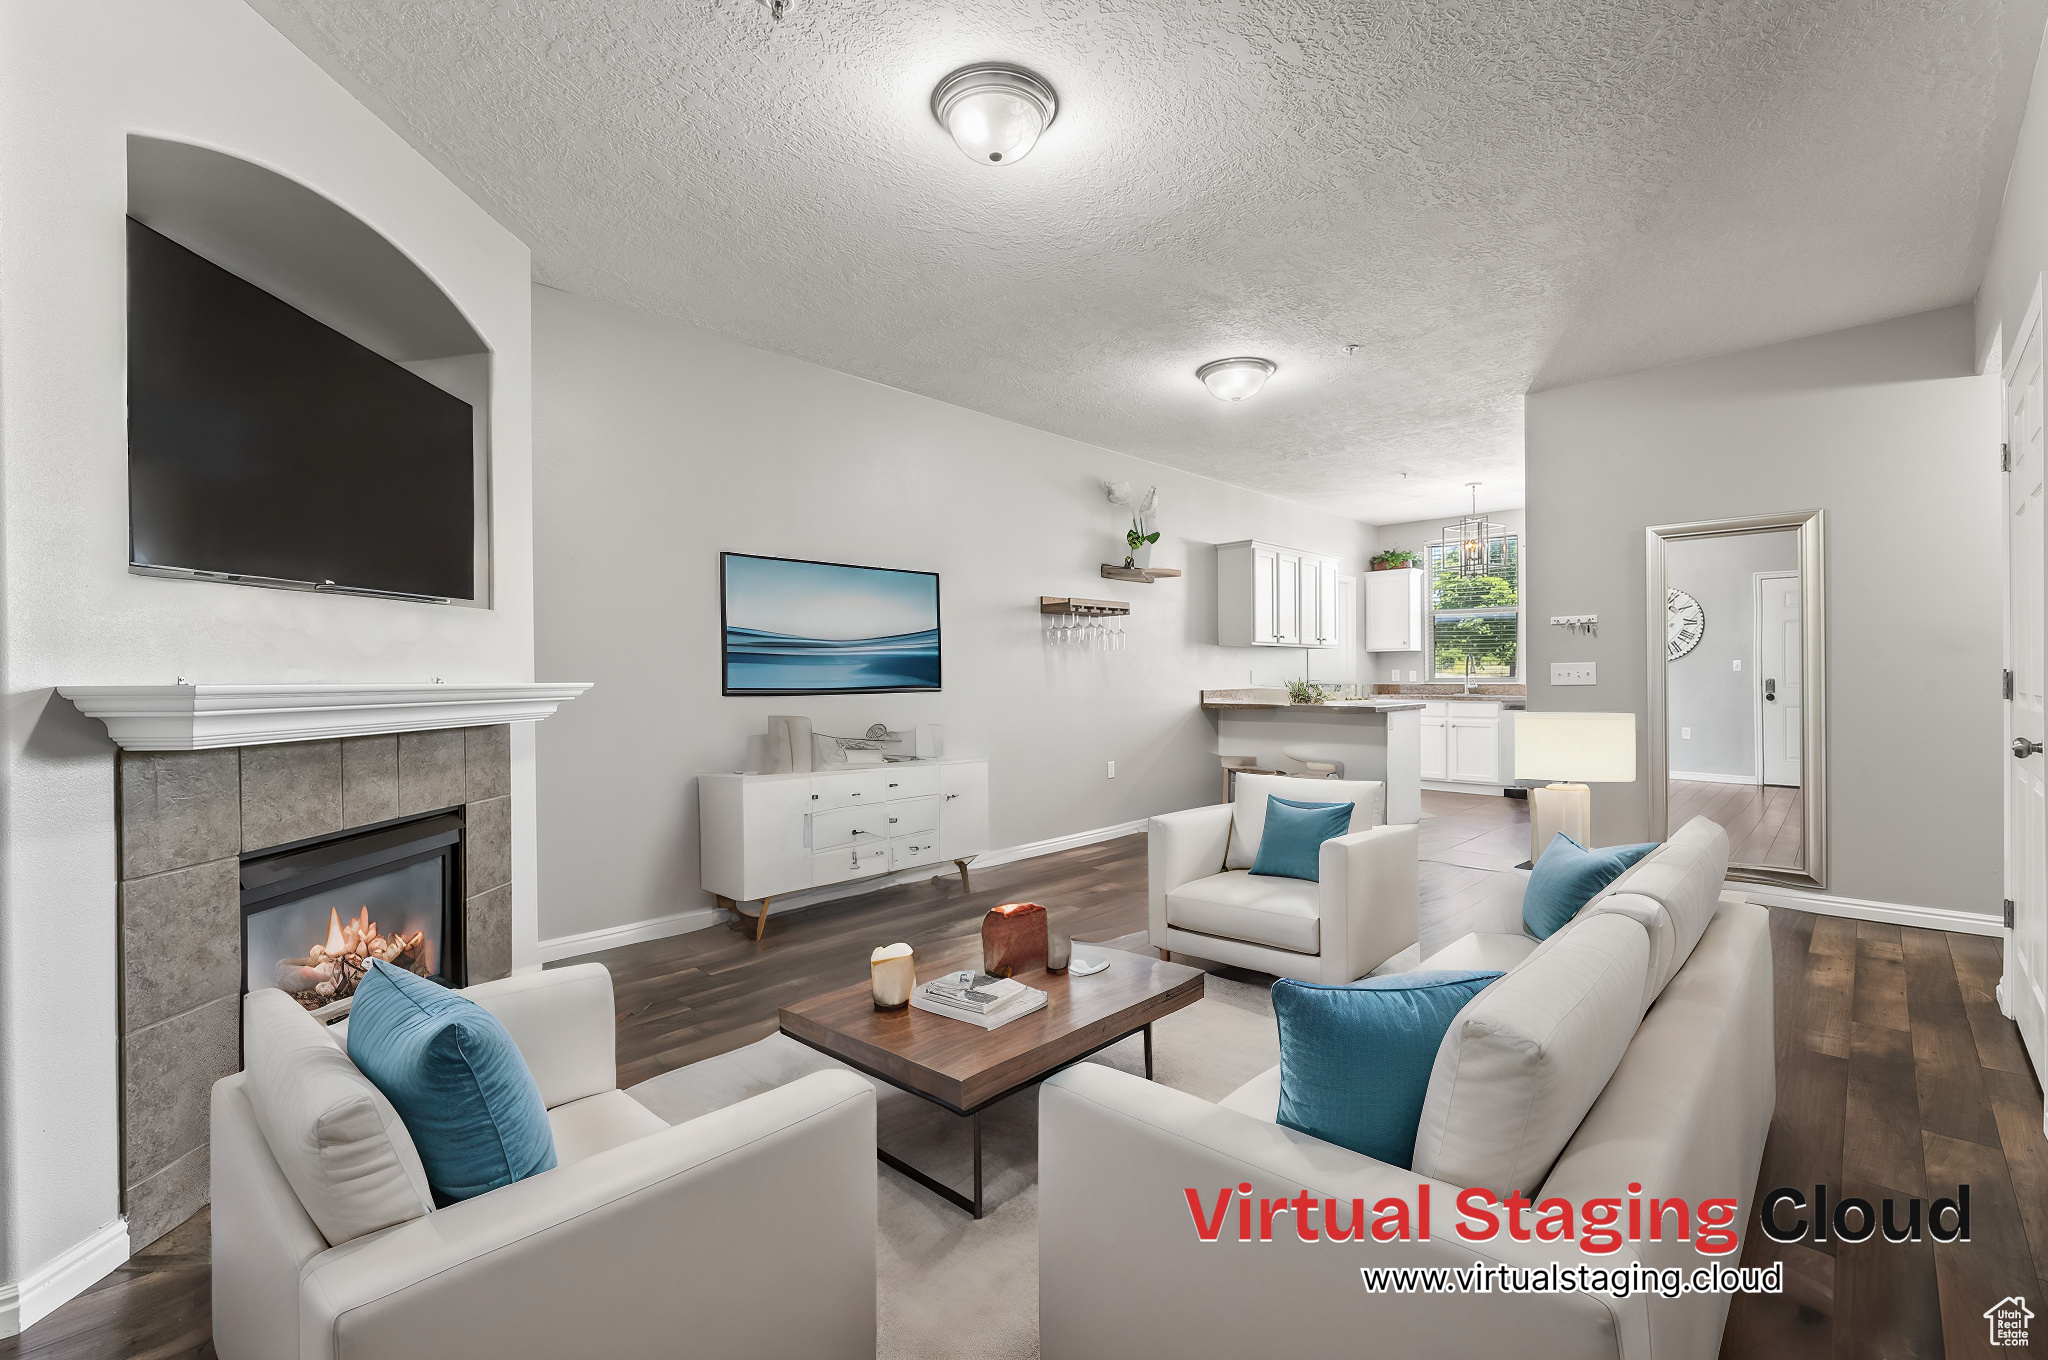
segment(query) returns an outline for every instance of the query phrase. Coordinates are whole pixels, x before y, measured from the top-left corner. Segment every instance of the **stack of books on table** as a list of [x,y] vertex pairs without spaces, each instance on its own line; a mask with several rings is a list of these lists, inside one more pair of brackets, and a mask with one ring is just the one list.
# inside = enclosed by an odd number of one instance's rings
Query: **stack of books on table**
[[1028,987],[1012,979],[997,979],[981,974],[971,987],[959,987],[949,974],[945,979],[924,983],[915,988],[909,1001],[912,1007],[991,1029],[1041,1009],[1048,1003],[1045,991]]

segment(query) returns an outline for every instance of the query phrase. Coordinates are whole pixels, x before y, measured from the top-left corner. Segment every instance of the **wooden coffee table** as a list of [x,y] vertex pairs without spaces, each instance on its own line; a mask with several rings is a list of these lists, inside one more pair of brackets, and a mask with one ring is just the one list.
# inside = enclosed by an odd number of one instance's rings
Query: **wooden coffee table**
[[[1151,1023],[1202,998],[1205,978],[1200,969],[1077,941],[1075,956],[1106,959],[1111,967],[1087,977],[1033,970],[1016,974],[1017,981],[1048,993],[1046,1007],[993,1030],[913,1008],[877,1012],[867,980],[780,1009],[781,1032],[861,1071],[925,1099],[972,1122],[974,1186],[971,1198],[878,1147],[878,1159],[979,1218],[983,1214],[980,1112],[997,1101],[1137,1032],[1145,1034],[1145,1077],[1152,1076]],[[972,940],[917,956],[920,981],[980,964],[980,942]]]

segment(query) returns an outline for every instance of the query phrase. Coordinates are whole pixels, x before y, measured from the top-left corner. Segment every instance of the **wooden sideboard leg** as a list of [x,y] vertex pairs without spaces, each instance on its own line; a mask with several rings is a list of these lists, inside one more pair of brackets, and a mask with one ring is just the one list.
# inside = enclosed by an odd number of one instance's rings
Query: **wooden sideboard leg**
[[756,921],[756,927],[754,937],[757,942],[761,939],[765,930],[765,925],[768,914],[769,904],[772,899],[765,896],[761,901]]
[[1162,961],[1171,961],[1171,955],[1169,950],[1163,947],[1157,947],[1156,950]]
[[958,870],[964,891],[972,892],[968,869],[969,859],[955,859],[955,863]]

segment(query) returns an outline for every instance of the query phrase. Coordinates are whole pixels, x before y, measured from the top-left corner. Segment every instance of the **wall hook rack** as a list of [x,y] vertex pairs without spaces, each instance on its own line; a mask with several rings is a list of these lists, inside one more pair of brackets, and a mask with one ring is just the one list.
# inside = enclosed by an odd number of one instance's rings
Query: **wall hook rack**
[[1552,616],[1549,621],[1552,626],[1562,627],[1572,634],[1590,637],[1597,636],[1598,626],[1598,615]]

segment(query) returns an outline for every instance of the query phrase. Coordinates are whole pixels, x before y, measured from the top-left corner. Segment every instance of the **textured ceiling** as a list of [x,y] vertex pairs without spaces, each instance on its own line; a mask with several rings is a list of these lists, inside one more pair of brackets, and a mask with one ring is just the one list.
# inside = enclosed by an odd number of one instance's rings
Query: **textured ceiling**
[[[782,20],[753,0],[258,0],[256,5],[532,244],[537,279],[563,289],[671,314],[741,341],[1157,461],[1385,523],[1461,510],[1475,478],[1486,508],[1521,505],[1521,395],[1528,390],[1956,303],[1974,294],[2041,33],[2045,0],[1488,0],[953,0],[788,0]],[[926,101],[939,76],[977,58],[1025,63],[1059,90],[1059,118],[1026,160],[998,169],[967,161],[930,117]],[[1210,399],[1191,374],[1207,358],[1263,354],[1281,366],[1264,394],[1236,408]]]

